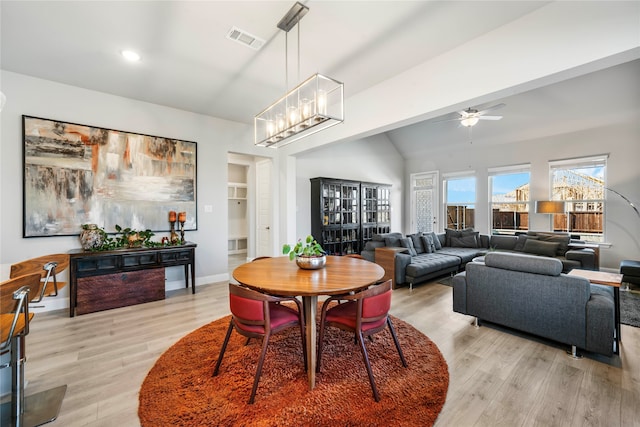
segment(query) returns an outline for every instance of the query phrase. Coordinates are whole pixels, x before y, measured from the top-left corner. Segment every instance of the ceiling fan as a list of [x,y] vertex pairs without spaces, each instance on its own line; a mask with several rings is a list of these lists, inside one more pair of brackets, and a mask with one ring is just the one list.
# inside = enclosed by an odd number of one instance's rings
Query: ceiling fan
[[498,120],[502,119],[502,116],[486,115],[486,113],[502,108],[507,104],[501,103],[482,110],[478,110],[473,108],[468,108],[464,110],[458,112],[459,117],[449,119],[439,120],[435,121],[459,121],[461,125],[467,127],[471,127],[477,124],[481,120]]

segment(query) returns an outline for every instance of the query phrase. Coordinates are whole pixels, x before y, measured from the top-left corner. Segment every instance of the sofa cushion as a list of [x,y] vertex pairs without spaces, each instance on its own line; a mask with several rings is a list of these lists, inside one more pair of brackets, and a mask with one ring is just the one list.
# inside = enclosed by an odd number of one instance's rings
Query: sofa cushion
[[461,260],[462,264],[465,264],[472,261],[473,259],[486,253],[486,250],[475,248],[446,247],[445,247],[437,251],[438,254],[449,255],[458,257]]
[[554,276],[560,275],[563,268],[562,262],[555,258],[540,257],[540,256],[499,252],[490,252],[485,255],[485,265],[489,267],[501,268],[502,269]]
[[475,232],[475,233],[458,237],[452,236],[450,238],[450,247],[473,248],[477,248],[478,244],[479,232]]
[[568,250],[568,246],[570,242],[570,234],[554,233],[537,232],[533,232],[538,239],[538,240],[550,242],[556,242],[559,244],[555,255],[558,256],[564,256]]
[[365,247],[364,250],[367,251],[375,251],[375,249],[381,247],[385,247],[385,245],[384,241],[378,241],[370,240],[365,243]]
[[475,234],[473,228],[468,228],[461,230],[457,230],[445,228],[445,246],[452,246],[451,239],[452,237],[461,238],[459,237],[464,237]]
[[425,253],[426,252],[424,246],[422,242],[422,235],[423,235],[420,231],[419,233],[415,233],[408,236],[412,239],[413,243],[415,249],[417,254]]
[[372,240],[375,241],[385,241],[385,238],[388,237],[402,238],[403,237],[402,233],[398,232],[390,232],[392,233],[375,234],[372,236]]
[[490,238],[490,247],[497,250],[513,250],[518,240],[518,236],[506,235],[492,235]]
[[433,236],[430,235],[432,234],[426,234],[421,237],[422,244],[425,249],[425,253],[431,253],[435,252],[435,242],[434,244]]
[[400,237],[394,236],[385,236],[384,239],[385,245],[388,247],[401,247],[401,243],[400,242],[402,238],[400,235]]
[[413,245],[413,241],[410,237],[406,237],[406,238],[399,239],[400,246],[406,248],[407,248],[409,253],[412,257],[417,255],[416,250]]
[[555,242],[543,241],[532,239],[527,239],[525,243],[523,248],[523,252],[539,255],[550,257],[555,257],[560,242]]
[[539,238],[536,236],[526,235],[522,234],[524,235],[518,235],[518,239],[514,247],[513,248],[514,251],[517,251],[522,252],[524,248],[524,245],[528,239],[536,240]]
[[461,260],[457,257],[432,253],[430,254],[422,254],[412,258],[411,263],[406,268],[406,273],[407,275],[415,278],[439,271],[444,270],[458,266]]

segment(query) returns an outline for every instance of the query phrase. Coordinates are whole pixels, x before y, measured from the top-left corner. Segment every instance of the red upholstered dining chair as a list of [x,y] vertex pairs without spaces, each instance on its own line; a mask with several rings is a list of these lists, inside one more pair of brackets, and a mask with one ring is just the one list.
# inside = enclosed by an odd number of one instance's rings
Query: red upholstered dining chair
[[[301,304],[296,298],[278,297],[261,293],[241,286],[230,283],[229,288],[230,309],[232,316],[216,365],[213,372],[213,376],[217,376],[231,333],[233,329],[247,338],[262,338],[263,342],[251,393],[248,404],[254,403],[256,393],[270,336],[291,327],[299,326],[302,339],[302,346],[305,372],[307,367],[304,317]],[[290,300],[296,303],[298,310],[279,303]]]
[[[328,298],[322,306],[319,339],[317,353],[317,363],[316,372],[320,372],[323,343],[326,326],[333,326],[356,334],[356,341],[359,343],[367,370],[371,387],[376,401],[381,400],[375,383],[368,355],[364,341],[364,337],[370,337],[374,334],[383,331],[388,325],[403,366],[407,368],[407,364],[388,313],[390,309],[392,289],[392,281],[390,280],[351,295],[343,295]],[[329,303],[338,300],[347,301],[329,308]]]

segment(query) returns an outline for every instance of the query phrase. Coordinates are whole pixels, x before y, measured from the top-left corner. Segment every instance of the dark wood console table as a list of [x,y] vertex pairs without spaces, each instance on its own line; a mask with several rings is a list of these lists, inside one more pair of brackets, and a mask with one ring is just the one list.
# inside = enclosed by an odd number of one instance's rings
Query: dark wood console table
[[125,306],[164,299],[165,295],[165,267],[184,265],[185,279],[185,287],[189,287],[189,271],[190,269],[192,293],[195,294],[195,243],[188,242],[183,245],[153,248],[131,248],[92,252],[79,249],[70,251],[69,279],[70,287],[70,316]]

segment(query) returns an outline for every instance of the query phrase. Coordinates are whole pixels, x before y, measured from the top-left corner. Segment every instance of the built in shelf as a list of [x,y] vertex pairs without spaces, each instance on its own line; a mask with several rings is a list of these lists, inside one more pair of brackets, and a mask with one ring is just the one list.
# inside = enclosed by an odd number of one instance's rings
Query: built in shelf
[[230,236],[228,239],[228,254],[236,254],[247,253],[247,236]]
[[233,200],[247,200],[247,183],[236,183],[228,182],[228,199]]

